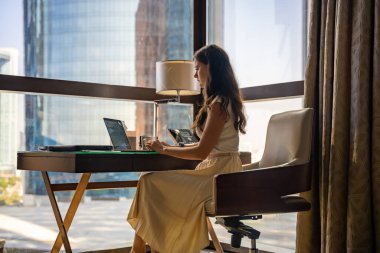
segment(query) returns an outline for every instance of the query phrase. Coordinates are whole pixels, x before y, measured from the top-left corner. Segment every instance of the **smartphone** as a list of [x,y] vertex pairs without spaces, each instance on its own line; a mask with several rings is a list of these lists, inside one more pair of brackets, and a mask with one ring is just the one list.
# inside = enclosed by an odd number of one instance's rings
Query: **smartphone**
[[199,140],[197,136],[193,134],[193,132],[189,129],[168,129],[172,137],[176,144],[181,144],[179,143],[186,144],[190,144],[198,142]]

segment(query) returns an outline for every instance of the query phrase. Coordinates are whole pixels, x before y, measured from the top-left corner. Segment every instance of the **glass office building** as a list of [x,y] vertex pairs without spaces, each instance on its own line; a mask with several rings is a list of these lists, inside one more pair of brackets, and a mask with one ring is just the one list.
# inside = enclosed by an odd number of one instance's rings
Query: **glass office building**
[[[104,1],[100,0],[86,1],[63,0],[41,1],[28,1],[24,0],[25,51],[25,72],[26,76],[131,86],[154,87],[155,75],[155,61],[167,59],[191,59],[192,49],[192,2],[188,0],[177,1],[168,8],[170,0],[163,1],[131,0],[127,1],[119,0]],[[25,99],[26,119],[25,133],[27,150],[36,150],[40,145],[65,144],[110,144],[102,118],[107,117],[125,120],[129,130],[136,130],[137,135],[151,133],[152,111],[153,107],[151,103],[85,99],[60,96],[49,96],[27,95]],[[44,194],[44,187],[39,173],[25,173],[25,193],[30,194]],[[181,106],[172,106],[161,115],[165,119],[174,118],[180,114],[188,116],[188,108]],[[133,173],[118,174],[95,175],[95,180],[122,179],[139,176]],[[112,195],[132,196],[128,189],[114,191],[108,189],[107,194]],[[76,176],[56,174],[53,180],[63,181],[76,178]],[[100,191],[90,191],[90,194],[99,194]]]
[[[0,145],[0,176],[12,176],[16,174],[16,154],[15,150],[22,148],[21,144],[23,141],[23,136],[20,128],[24,118],[20,115],[21,105],[20,103],[23,96],[9,93],[0,93]],[[14,75],[18,75],[18,51],[14,48],[0,48],[0,74]]]

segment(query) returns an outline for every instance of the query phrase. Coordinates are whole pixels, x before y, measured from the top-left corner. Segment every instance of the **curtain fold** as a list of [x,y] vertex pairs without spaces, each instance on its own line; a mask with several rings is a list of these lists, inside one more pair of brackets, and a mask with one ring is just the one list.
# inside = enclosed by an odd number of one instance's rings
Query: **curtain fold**
[[312,179],[312,191],[301,194],[312,203],[312,211],[298,214],[296,252],[380,252],[380,135],[379,96],[380,82],[379,0],[328,0],[324,1],[312,0],[309,2],[308,25],[308,54],[305,78],[305,107],[313,107],[316,113],[315,122],[314,145],[312,159],[313,174]]
[[371,154],[372,154],[371,160],[372,166],[372,181],[373,197],[372,201],[373,211],[373,216],[374,230],[373,235],[375,238],[375,246],[376,252],[380,252],[380,155],[380,107],[380,45],[380,0],[375,0],[373,11],[374,19],[373,57],[372,92],[372,124],[371,128],[372,136]]

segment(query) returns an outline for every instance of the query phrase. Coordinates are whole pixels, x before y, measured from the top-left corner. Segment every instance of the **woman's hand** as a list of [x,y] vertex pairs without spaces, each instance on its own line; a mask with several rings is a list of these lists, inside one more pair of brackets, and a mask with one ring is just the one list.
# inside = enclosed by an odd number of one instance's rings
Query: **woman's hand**
[[164,147],[165,146],[169,147],[172,146],[167,143],[163,141],[161,141],[161,143]]
[[153,150],[157,152],[162,153],[164,152],[164,146],[163,144],[166,144],[165,147],[167,144],[163,142],[164,143],[162,143],[158,140],[153,140],[155,141],[148,141],[146,144],[147,148],[151,150]]

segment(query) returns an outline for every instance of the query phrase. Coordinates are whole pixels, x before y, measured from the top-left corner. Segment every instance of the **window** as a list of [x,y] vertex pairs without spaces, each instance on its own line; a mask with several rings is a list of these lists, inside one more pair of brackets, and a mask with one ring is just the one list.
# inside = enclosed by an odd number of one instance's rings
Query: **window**
[[25,31],[25,75],[28,76],[78,81],[148,87],[154,87],[156,61],[171,59],[192,59],[192,1],[186,0],[165,3],[149,0],[140,1],[136,0],[127,1],[113,0],[106,3],[100,0],[90,1],[81,1],[70,0],[66,1],[24,1]]
[[303,80],[305,61],[305,49],[306,45],[305,40],[306,36],[305,32],[306,0],[270,0],[266,1],[254,0],[227,0],[223,1],[213,0],[208,0],[208,43],[215,43],[224,47],[229,54],[241,87],[246,87],[285,82]]

